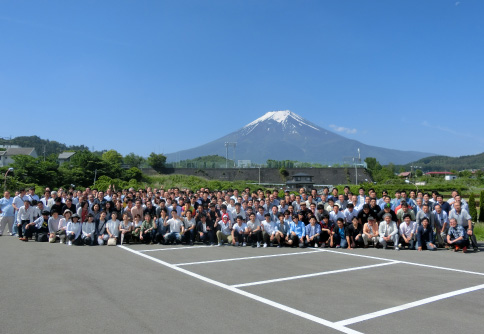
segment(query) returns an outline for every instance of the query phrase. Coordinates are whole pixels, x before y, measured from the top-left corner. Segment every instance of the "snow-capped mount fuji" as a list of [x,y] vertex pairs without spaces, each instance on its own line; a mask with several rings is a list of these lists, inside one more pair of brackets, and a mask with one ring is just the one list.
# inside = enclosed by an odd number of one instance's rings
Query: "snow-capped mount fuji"
[[[321,127],[288,110],[274,111],[269,112],[238,130],[211,142],[194,148],[173,153],[167,154],[167,162],[189,159],[207,155],[216,155],[225,156],[225,142],[236,142],[236,160],[250,160],[254,163],[265,163],[268,159],[279,160],[291,160],[329,164],[348,162],[356,155],[359,147],[361,154],[361,159],[368,157],[375,157],[381,164],[387,164],[391,162],[395,164],[403,164],[432,155],[431,153],[395,150],[372,146],[344,137]],[[230,150],[230,158],[232,158],[232,150]]]

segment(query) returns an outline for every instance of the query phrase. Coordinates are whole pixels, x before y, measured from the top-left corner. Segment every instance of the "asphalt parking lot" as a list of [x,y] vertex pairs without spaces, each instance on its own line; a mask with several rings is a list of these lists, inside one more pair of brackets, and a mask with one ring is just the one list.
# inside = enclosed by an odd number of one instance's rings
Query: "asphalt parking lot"
[[81,247],[31,242],[25,243],[4,235],[0,240],[1,268],[0,311],[2,322],[0,333],[50,332],[77,333],[105,331],[150,333],[199,332],[213,333],[232,332],[277,333],[286,332],[363,333],[454,332],[481,333],[484,322],[482,315],[484,304],[484,252],[463,254],[442,250],[435,252],[400,251],[377,249],[359,249],[355,250],[229,247],[138,245],[111,247]]

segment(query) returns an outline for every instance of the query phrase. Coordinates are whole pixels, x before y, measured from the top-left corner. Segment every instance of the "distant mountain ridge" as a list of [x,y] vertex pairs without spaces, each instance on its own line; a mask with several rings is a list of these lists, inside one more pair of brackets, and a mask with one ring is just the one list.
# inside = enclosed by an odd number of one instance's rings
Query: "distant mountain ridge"
[[[383,148],[364,144],[358,141],[347,138],[325,129],[288,110],[283,111],[273,111],[269,112],[238,130],[213,141],[194,148],[166,154],[168,162],[208,155],[218,155],[225,156],[225,142],[236,142],[236,160],[250,160],[255,163],[265,163],[268,159],[279,160],[295,160],[303,162],[315,162],[325,164],[330,164],[346,162],[351,163],[353,157],[357,156],[357,150],[360,149],[362,162],[366,157],[374,157],[382,164],[392,163],[397,164],[404,164],[435,154],[412,151],[405,151]],[[229,158],[233,158],[233,152],[230,146],[229,151]]]
[[81,145],[76,145],[68,146],[62,143],[55,141],[48,140],[42,139],[37,136],[20,136],[10,139],[6,139],[0,138],[0,145],[17,145],[21,147],[33,147],[36,149],[36,153],[40,156],[43,155],[44,150],[44,146],[46,155],[47,156],[51,154],[58,154],[64,151],[74,151],[89,150],[87,146]]
[[484,169],[484,153],[480,153],[480,154],[456,157],[440,156],[430,156],[402,166],[409,170],[410,170],[410,165],[417,166],[417,168],[427,171],[447,171],[454,170],[461,171],[459,170],[478,169]]

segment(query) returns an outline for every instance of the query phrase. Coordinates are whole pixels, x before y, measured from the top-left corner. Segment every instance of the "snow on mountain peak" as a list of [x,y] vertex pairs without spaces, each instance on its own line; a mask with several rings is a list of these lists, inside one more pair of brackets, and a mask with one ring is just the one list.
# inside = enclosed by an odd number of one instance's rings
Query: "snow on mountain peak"
[[272,120],[285,126],[289,118],[291,118],[298,123],[300,126],[305,125],[310,127],[318,131],[319,129],[309,124],[300,116],[294,113],[289,110],[284,110],[282,111],[272,111],[268,112],[261,117],[250,123],[246,125],[243,129],[245,129],[247,134],[249,133],[256,127],[261,123],[268,120]]

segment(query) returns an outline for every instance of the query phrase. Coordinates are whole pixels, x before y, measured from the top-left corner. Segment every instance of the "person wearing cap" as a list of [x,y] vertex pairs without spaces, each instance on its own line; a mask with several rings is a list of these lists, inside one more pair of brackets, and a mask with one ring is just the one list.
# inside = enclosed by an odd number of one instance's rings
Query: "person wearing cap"
[[252,247],[261,247],[262,237],[262,232],[261,225],[260,221],[256,218],[256,214],[252,212],[249,216],[249,220],[247,223],[248,232],[248,236],[247,240],[251,243]]
[[71,246],[72,245],[82,245],[82,237],[81,239],[82,226],[79,220],[80,218],[78,214],[77,213],[72,215],[71,222],[70,220],[67,224],[66,231],[67,245]]
[[222,220],[217,223],[220,228],[220,229],[216,234],[218,241],[218,246],[223,246],[223,243],[227,241],[228,245],[232,244],[233,240],[232,239],[232,224],[230,220],[229,215],[225,213],[221,215],[222,219]]
[[369,215],[375,218],[375,221],[377,217],[370,213],[370,208],[369,204],[364,204],[361,211],[359,211],[358,215],[359,223],[363,226],[367,223]]
[[265,214],[265,219],[261,224],[262,233],[263,245],[264,248],[268,246],[269,244],[271,247],[275,239],[275,228],[276,224],[277,223],[272,220],[272,215]]
[[94,220],[94,217],[92,213],[88,213],[87,216],[86,221],[81,223],[82,224],[81,229],[81,237],[84,244],[92,246],[94,245],[96,228]]
[[[411,220],[411,216],[408,212],[407,214],[403,215],[403,221],[400,225],[399,227],[400,235],[400,242],[398,246],[400,248],[405,248],[407,245],[409,250],[410,248],[411,250],[415,249],[415,244],[414,246],[415,241],[414,238],[416,230],[416,222]],[[413,212],[413,210],[409,210],[409,212]]]
[[418,251],[421,251],[425,249],[433,251],[435,251],[437,248],[433,242],[434,237],[433,236],[433,231],[430,225],[429,219],[426,217],[424,217],[421,222],[421,225],[418,226],[416,234],[417,238],[417,247]]
[[302,220],[303,216],[303,213],[299,212],[298,216],[294,216],[292,221],[289,227],[290,227],[289,234],[288,234],[286,242],[289,246],[296,247],[297,247],[298,244],[300,248],[304,248],[304,239],[306,232],[305,225]]
[[319,223],[317,223],[317,220],[315,216],[311,216],[309,220],[310,224],[305,227],[306,229],[305,242],[307,247],[313,247],[318,248],[319,246],[320,239],[321,227]]
[[385,213],[383,216],[384,221],[381,222],[379,226],[379,242],[383,248],[387,249],[388,242],[394,242],[394,250],[399,250],[398,244],[399,242],[399,236],[397,227],[396,222],[392,221],[392,215],[389,213]]
[[344,219],[342,218],[338,218],[337,220],[337,224],[332,231],[332,234],[330,240],[330,247],[343,248],[347,248],[348,246],[347,235],[347,231],[344,225]]
[[[204,214],[200,214],[196,216],[198,217],[197,227],[197,231],[201,242],[207,245],[209,244],[212,246],[216,245],[215,244],[215,235],[214,230],[213,223],[206,218],[208,217]],[[199,208],[202,207],[200,204]]]
[[364,224],[363,229],[363,234],[362,236],[364,244],[364,248],[367,248],[370,241],[373,243],[374,247],[378,247],[377,246],[379,242],[379,227],[377,222],[376,221],[375,217],[371,216],[368,216],[368,221]]
[[19,208],[17,215],[17,226],[19,238],[19,240],[26,241],[27,241],[27,238],[22,234],[25,233],[25,229],[35,224],[31,224],[34,222],[34,208],[30,205],[30,201],[29,200],[25,200],[23,206]]
[[397,216],[393,210],[391,209],[391,205],[390,203],[386,203],[383,208],[377,215],[377,217],[376,217],[379,222],[384,221],[383,216],[388,213],[391,215],[392,219],[392,221],[397,222],[398,222],[398,220]]

